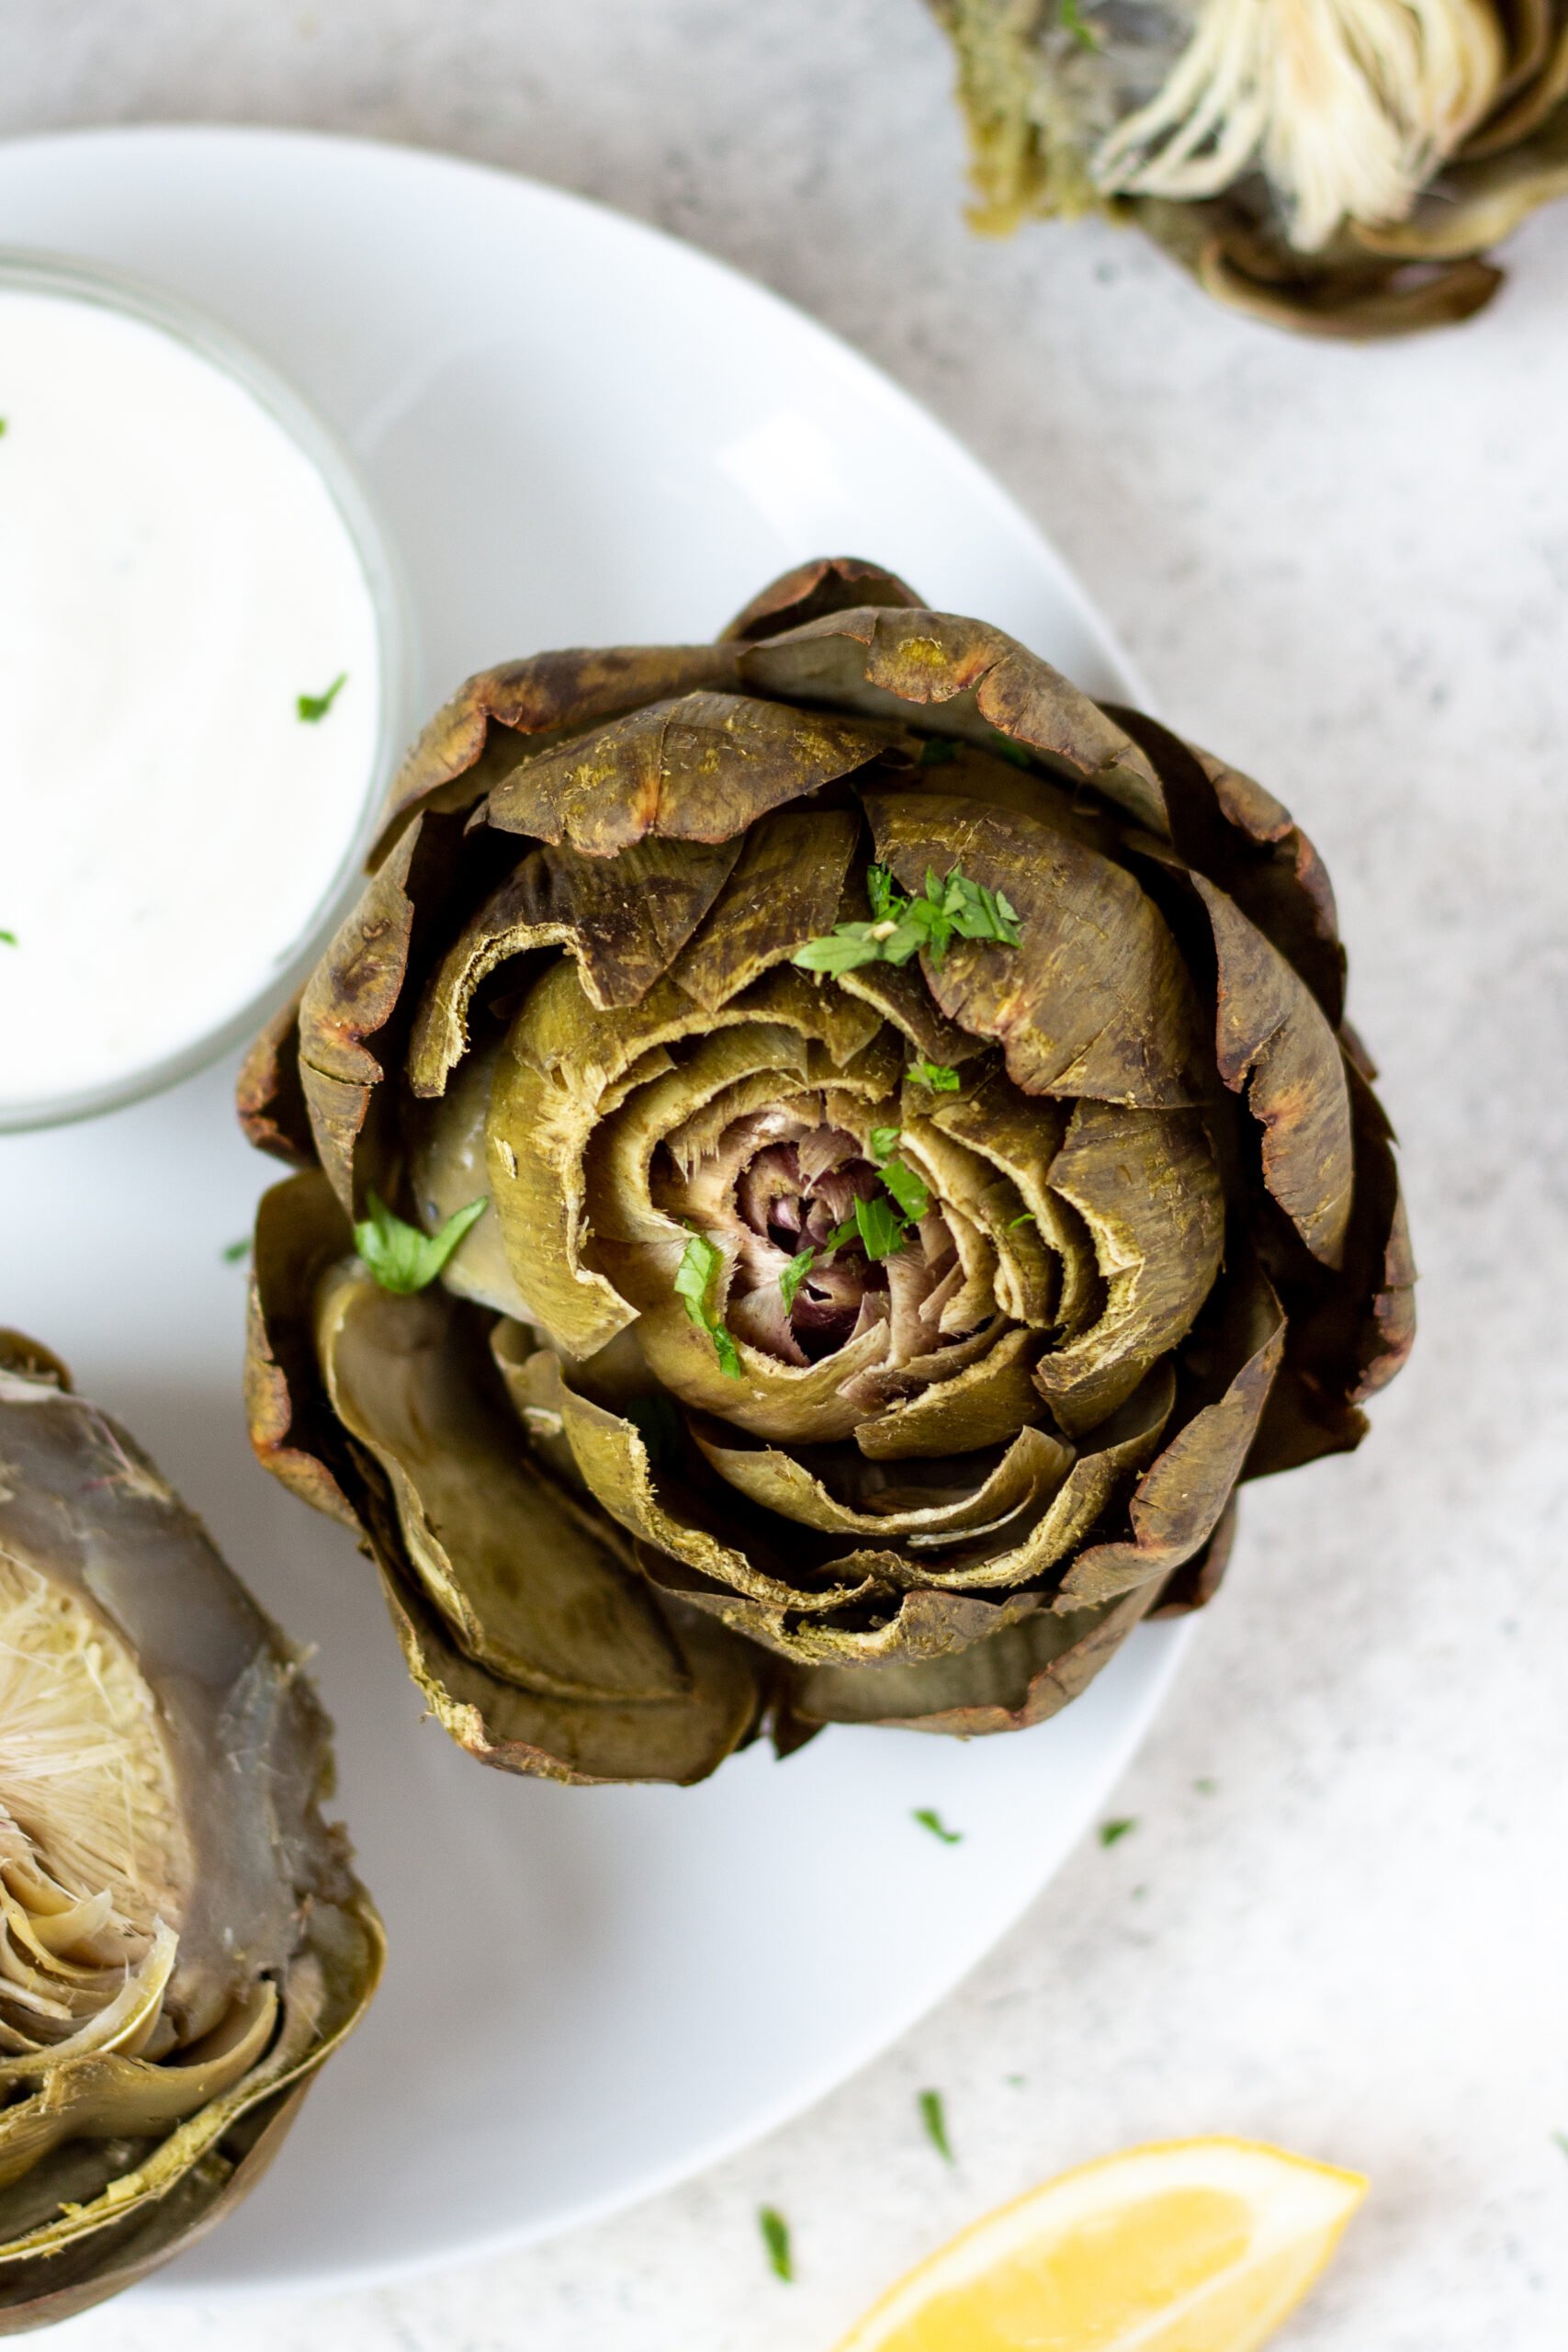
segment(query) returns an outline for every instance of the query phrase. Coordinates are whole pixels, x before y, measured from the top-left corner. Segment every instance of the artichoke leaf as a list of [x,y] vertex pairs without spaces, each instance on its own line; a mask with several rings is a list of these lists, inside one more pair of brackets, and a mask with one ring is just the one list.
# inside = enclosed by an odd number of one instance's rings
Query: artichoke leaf
[[734,682],[735,653],[722,645],[567,650],[542,654],[473,675],[425,728],[394,779],[379,839],[369,862],[378,865],[421,810],[458,812],[472,807],[521,756],[656,699]]
[[1042,1356],[1033,1377],[1062,1426],[1073,1434],[1092,1427],[1134,1392],[1152,1364],[1187,1334],[1213,1287],[1224,1253],[1225,1216],[1221,1180],[1201,1121],[1196,1113],[1149,1113],[1085,1100],[1076,1104],[1064,1145],[1051,1169],[1051,1187],[1077,1211],[1092,1236],[1106,1294],[1102,1313],[1079,1336]]
[[1341,1265],[1354,1178],[1354,1155],[1348,1088],[1339,1043],[1317,1000],[1281,953],[1224,892],[1195,873],[1191,879],[1209,914],[1220,969],[1215,1054],[1221,1076],[1231,1091],[1244,1094],[1261,1130],[1264,1184],[1291,1219],[1314,1256],[1333,1269]]
[[765,637],[844,609],[882,605],[918,607],[921,599],[897,575],[863,559],[841,557],[808,560],[783,573],[749,602],[720,632],[720,642]]
[[875,1667],[823,1665],[798,1676],[791,1692],[793,1709],[807,1721],[875,1724],[966,1737],[1028,1727],[1048,1718],[1081,1693],[1153,1604],[1156,1589],[1152,1584],[1097,1607],[1077,1608],[1070,1615],[1035,1614],[1003,1626],[956,1655],[894,1662]]
[[274,1014],[247,1051],[236,1084],[236,1111],[243,1132],[254,1147],[297,1168],[315,1165],[315,1149],[300,1079],[299,1025],[299,1000],[297,995]]
[[741,674],[771,693],[917,724],[921,729],[992,749],[998,734],[1072,781],[1088,783],[1156,831],[1167,831],[1164,795],[1157,777],[1140,748],[1089,699],[1047,663],[997,628],[975,620],[923,608],[893,611],[869,606],[818,619],[743,650]]
[[739,858],[701,927],[671,967],[672,978],[697,1002],[710,1012],[834,922],[859,828],[852,813],[840,809],[784,810],[761,820],[745,834]]
[[[434,1237],[489,1192],[489,1128],[492,1087],[505,1041],[498,1038],[481,1052],[467,1055],[439,1101],[410,1102],[404,1114],[410,1179],[423,1231]],[[469,1227],[439,1271],[446,1290],[520,1320],[533,1320],[533,1312],[518,1285],[497,1209],[490,1203]]]
[[1093,1239],[1076,1211],[1049,1186],[1049,1171],[1066,1136],[1070,1112],[1047,1099],[1023,1096],[998,1072],[991,1069],[974,1086],[955,1094],[932,1095],[912,1084],[905,1091],[906,1116],[912,1109],[921,1123],[955,1138],[990,1161],[1016,1188],[1038,1241],[1056,1260],[1058,1289],[1055,1317],[1059,1333],[1070,1339],[1082,1330],[1099,1311],[1102,1292]]
[[524,1427],[559,1427],[570,1447],[576,1469],[588,1491],[620,1525],[711,1580],[776,1607],[812,1611],[841,1607],[864,1598],[871,1588],[868,1578],[838,1579],[815,1589],[768,1573],[716,1530],[723,1514],[699,1513],[694,1497],[682,1494],[673,1481],[654,1473],[645,1440],[635,1423],[572,1389],[552,1351],[527,1351],[525,1336],[504,1325],[493,1334],[492,1350]]
[[911,1498],[900,1505],[883,1481],[872,1486],[865,1476],[869,1464],[858,1452],[840,1466],[835,1483],[866,1489],[862,1507],[841,1500],[821,1476],[795,1455],[766,1446],[743,1447],[722,1425],[694,1419],[690,1431],[702,1453],[719,1476],[754,1503],[809,1527],[833,1534],[869,1535],[931,1548],[1005,1526],[1032,1505],[1049,1498],[1061,1485],[1074,1460],[1072,1450],[1036,1428],[1024,1429],[1008,1446],[1002,1460],[969,1483],[964,1480],[962,1461],[944,1485],[961,1488],[954,1498],[932,1503],[918,1501],[919,1487],[905,1489]]
[[414,1023],[407,1063],[410,1086],[416,1097],[438,1096],[468,1048],[468,1012],[477,989],[504,962],[536,949],[561,945],[577,960],[587,1001],[603,1011],[638,1003],[669,968],[715,902],[740,852],[738,841],[714,845],[649,837],[608,861],[550,846],[532,850],[465,926],[426,986]]
[[898,1555],[864,1550],[836,1564],[843,1573],[884,1577],[887,1587],[875,1604],[886,1610],[878,1621],[864,1604],[849,1612],[860,1623],[837,1623],[831,1616],[775,1608],[731,1592],[682,1582],[686,1572],[675,1563],[647,1557],[644,1571],[666,1589],[680,1593],[732,1631],[799,1668],[832,1663],[861,1669],[882,1661],[942,1657],[988,1638],[996,1630],[1041,1611],[1039,1594],[1015,1591],[994,1599],[925,1587],[898,1589],[896,1581],[908,1572]]
[[314,1298],[321,1276],[353,1250],[352,1227],[324,1174],[312,1169],[270,1188],[258,1204],[254,1238],[243,1385],[248,1427],[253,1448],[261,1463],[304,1501],[357,1532],[359,1521],[351,1496],[356,1486],[351,1455],[325,1397],[314,1349]]
[[919,972],[911,967],[872,963],[834,976],[833,986],[873,1008],[902,1034],[926,1061],[949,1068],[963,1067],[986,1050],[985,1044],[940,1014]]
[[454,1645],[440,1620],[401,1578],[386,1577],[386,1598],[412,1677],[435,1718],[469,1755],[498,1769],[581,1785],[610,1781],[662,1781],[686,1785],[704,1779],[755,1734],[766,1694],[765,1661],[696,1612],[686,1612],[670,1636],[678,1646],[689,1689],[682,1698],[588,1702],[554,1698],[496,1678]]
[[[905,1088],[900,1153],[930,1176],[932,1191],[946,1208],[957,1208],[970,1227],[984,1236],[994,1257],[990,1276],[997,1305],[1013,1321],[1044,1331],[1055,1324],[1060,1304],[1061,1269],[1041,1233],[1038,1213],[1029,1206],[1011,1180],[998,1174],[994,1164],[952,1137],[944,1126],[912,1107],[924,1090]],[[1055,1136],[1061,1132],[1047,1105],[1044,1123]]]
[[1080,1553],[1062,1579],[1058,1608],[1099,1602],[1147,1584],[1151,1589],[1192,1556],[1211,1536],[1230,1499],[1257,1432],[1284,1347],[1285,1321],[1273,1290],[1259,1270],[1245,1269],[1234,1281],[1208,1350],[1216,1361],[1209,1385],[1230,1374],[1217,1401],[1205,1404],[1181,1427],[1142,1477],[1129,1502],[1131,1539],[1102,1542]]
[[1017,1327],[1005,1329],[984,1355],[954,1375],[894,1405],[874,1419],[861,1419],[852,1431],[861,1451],[874,1460],[965,1453],[1009,1440],[1022,1428],[1041,1420],[1045,1410],[1030,1373],[1038,1346],[1038,1336]]
[[1192,984],[1165,920],[1131,875],[1097,851],[1037,820],[942,794],[878,792],[866,797],[877,851],[906,888],[920,889],[928,868],[960,868],[973,880],[1006,896],[1017,911],[1022,944],[1011,950],[965,939],[953,942],[940,968],[922,954],[928,986],[942,1012],[975,1034],[1001,1042],[1009,1073],[1025,1093],[1090,1097],[1140,1108],[1180,1107],[1195,1102],[1201,1032]]
[[349,1267],[325,1279],[318,1306],[318,1347],[333,1407],[346,1429],[375,1457],[390,1483],[407,1556],[459,1646],[479,1664],[512,1682],[557,1699],[623,1701],[672,1698],[684,1690],[682,1668],[657,1608],[560,1494],[530,1465],[517,1429],[475,1378],[475,1340],[464,1309],[437,1290],[396,1296]]
[[886,730],[839,714],[826,716],[743,695],[701,691],[644,707],[586,735],[523,759],[491,793],[487,806],[490,825],[603,857],[615,855],[652,833],[691,842],[723,842],[738,836],[759,818],[867,764],[889,740]]

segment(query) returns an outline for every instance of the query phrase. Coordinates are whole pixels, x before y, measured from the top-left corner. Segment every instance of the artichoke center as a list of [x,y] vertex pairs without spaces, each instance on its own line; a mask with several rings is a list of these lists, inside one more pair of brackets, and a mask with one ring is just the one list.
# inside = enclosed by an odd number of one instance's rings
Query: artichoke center
[[60,2041],[127,1994],[129,1979],[151,1962],[165,1980],[189,1883],[190,1857],[154,1697],[128,1650],[84,1600],[23,1563],[0,1555],[0,2047],[39,2046]]

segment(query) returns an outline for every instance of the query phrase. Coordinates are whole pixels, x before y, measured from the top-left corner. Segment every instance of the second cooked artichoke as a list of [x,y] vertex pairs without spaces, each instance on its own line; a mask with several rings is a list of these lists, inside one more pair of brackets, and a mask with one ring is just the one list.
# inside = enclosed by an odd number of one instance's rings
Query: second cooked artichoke
[[330,1778],[328,1727],[294,1658],[134,1442],[96,1407],[71,1394],[62,1366],[36,1344],[0,1332],[0,2335],[40,2325],[117,2292],[188,2245],[236,2202],[268,2164],[310,2079],[361,2015],[380,1973],[381,1927],[317,1805]]
[[414,1676],[447,1729],[486,1761],[575,1779],[697,1779],[765,1724],[784,1747],[829,1722],[893,1723],[966,1735],[1034,1723],[1078,1691],[1142,1616],[1205,1599],[1222,1570],[1237,1480],[1357,1443],[1363,1401],[1409,1346],[1411,1272],[1388,1130],[1342,1010],[1344,964],[1327,879],[1309,842],[1263,788],[1134,712],[1100,707],[998,629],[933,611],[872,565],[810,564],[765,591],[714,645],[547,655],[475,678],[430,727],[407,765],[371,883],[303,994],[252,1056],[241,1103],[252,1136],[305,1170],[266,1196],[258,1223],[249,1394],[257,1451],[295,1488],[360,1530],[377,1559]]
[[1374,337],[1463,321],[1492,299],[1503,273],[1486,255],[1536,207],[1568,195],[1568,0],[931,0],[953,39],[970,135],[978,227],[1009,230],[1029,214],[1074,216],[1094,208],[1137,224],[1190,269],[1207,293],[1279,325],[1331,336]]

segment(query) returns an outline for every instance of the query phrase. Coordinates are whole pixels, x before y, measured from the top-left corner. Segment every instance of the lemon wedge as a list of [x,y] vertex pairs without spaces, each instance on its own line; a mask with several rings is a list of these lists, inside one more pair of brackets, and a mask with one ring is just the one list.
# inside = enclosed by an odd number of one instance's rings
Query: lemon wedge
[[1251,2142],[1211,2137],[1144,2146],[1068,2172],[985,2218],[908,2274],[843,2340],[839,2352],[1253,2352],[1298,2303],[1325,2264],[1367,2187],[1363,2177]]

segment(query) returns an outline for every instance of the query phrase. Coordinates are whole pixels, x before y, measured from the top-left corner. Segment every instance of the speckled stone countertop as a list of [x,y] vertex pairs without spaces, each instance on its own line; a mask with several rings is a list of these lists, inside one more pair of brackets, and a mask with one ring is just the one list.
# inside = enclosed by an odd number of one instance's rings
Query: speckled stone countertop
[[[964,232],[946,55],[915,0],[14,0],[0,15],[0,129],[191,118],[316,125],[453,149],[592,194],[717,252],[822,317],[933,406],[1057,539],[1139,661],[1168,718],[1276,787],[1319,840],[1340,891],[1357,1023],[1375,1043],[1402,1138],[1421,1280],[1422,1339],[1363,1453],[1250,1493],[1233,1576],[1116,1806],[1137,1829],[1077,1856],[969,1983],[872,2069],[744,2157],[614,2221],[505,2260],[326,2303],[148,2311],[130,2303],[72,2324],[58,2340],[98,2352],[814,2352],[907,2264],[974,2215],[1067,2164],[1139,2139],[1218,2130],[1260,2136],[1366,2169],[1376,2192],[1326,2283],[1280,2343],[1309,2352],[1560,2352],[1568,2333],[1568,206],[1525,229],[1502,300],[1472,329],[1381,349],[1312,347],[1219,312],[1140,243],[1097,226],[982,244]],[[770,2201],[793,2223],[798,2283],[768,2276],[753,2218]],[[947,2169],[918,2129],[916,2093],[942,2087],[959,2162]]]

